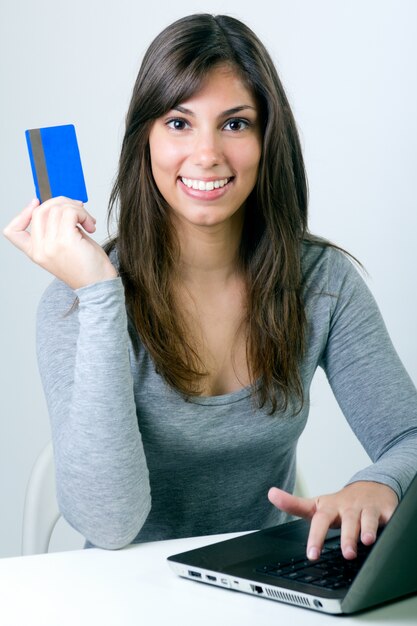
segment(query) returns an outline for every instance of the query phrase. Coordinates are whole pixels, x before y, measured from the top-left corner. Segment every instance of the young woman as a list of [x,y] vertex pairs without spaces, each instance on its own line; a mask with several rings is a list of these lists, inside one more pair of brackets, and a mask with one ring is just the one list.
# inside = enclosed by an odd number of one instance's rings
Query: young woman
[[[310,559],[318,558],[328,526],[341,525],[344,557],[354,558],[359,537],[368,545],[375,540],[377,528],[388,520],[417,468],[417,393],[392,346],[374,300],[348,257],[335,247],[307,233],[307,186],[297,129],[283,89],[267,51],[249,28],[229,16],[194,15],[175,22],[158,36],[147,51],[136,82],[128,114],[118,176],[110,201],[110,210],[119,209],[117,237],[103,249],[90,237],[96,222],[81,203],[64,197],[32,203],[5,229],[5,235],[28,256],[57,277],[41,300],[38,321],[39,364],[50,413],[56,465],[58,498],[63,515],[92,545],[116,549],[133,542],[261,528],[285,521],[289,513],[312,519],[307,551]],[[323,367],[344,414],[374,463],[357,474],[339,492],[308,500],[291,495],[295,481],[296,445],[308,417],[310,383],[318,365]]]

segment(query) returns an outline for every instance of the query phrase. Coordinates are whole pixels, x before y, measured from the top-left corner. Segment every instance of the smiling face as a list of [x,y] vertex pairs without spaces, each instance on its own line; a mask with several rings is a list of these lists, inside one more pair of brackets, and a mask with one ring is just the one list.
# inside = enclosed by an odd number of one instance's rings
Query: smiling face
[[207,227],[218,225],[241,215],[245,201],[255,186],[261,154],[261,137],[259,113],[255,98],[233,69],[227,66],[218,66],[211,71],[198,92],[155,121],[150,131],[149,142],[152,171],[158,189],[171,208],[177,225],[186,223]]

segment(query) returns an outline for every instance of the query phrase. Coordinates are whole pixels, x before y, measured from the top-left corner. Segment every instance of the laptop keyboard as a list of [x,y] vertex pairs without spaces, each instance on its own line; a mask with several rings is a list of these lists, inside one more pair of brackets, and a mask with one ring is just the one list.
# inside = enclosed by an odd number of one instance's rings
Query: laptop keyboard
[[320,587],[330,588],[336,590],[349,587],[368,555],[372,547],[358,543],[357,556],[354,560],[347,560],[343,557],[340,546],[340,540],[331,540],[326,542],[319,560],[315,561],[309,561],[305,557],[292,559],[288,562],[267,564],[256,568],[256,571],[265,575],[283,578]]

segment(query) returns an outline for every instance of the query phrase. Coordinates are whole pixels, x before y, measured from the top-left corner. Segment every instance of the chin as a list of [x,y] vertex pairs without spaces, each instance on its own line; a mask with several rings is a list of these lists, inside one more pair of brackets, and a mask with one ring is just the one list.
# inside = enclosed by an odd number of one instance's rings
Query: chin
[[214,226],[226,223],[236,217],[239,212],[239,209],[212,206],[208,207],[195,206],[179,215],[181,220],[183,219],[196,225],[207,226]]
[[212,227],[220,225],[227,222],[230,218],[230,216],[202,215],[204,216],[196,216],[190,217],[186,220],[197,226],[208,227]]

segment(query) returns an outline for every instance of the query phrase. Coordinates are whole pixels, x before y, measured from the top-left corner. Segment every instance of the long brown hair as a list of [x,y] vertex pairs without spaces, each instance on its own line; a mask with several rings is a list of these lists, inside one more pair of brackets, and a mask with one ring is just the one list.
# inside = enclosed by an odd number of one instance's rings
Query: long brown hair
[[202,84],[209,71],[221,63],[232,66],[254,95],[259,105],[262,128],[262,152],[257,183],[247,201],[239,257],[239,262],[247,288],[246,351],[251,378],[260,407],[268,403],[271,413],[285,409],[296,399],[300,408],[304,401],[299,369],[305,346],[306,322],[302,295],[301,242],[307,234],[307,182],[297,128],[288,101],[273,63],[265,47],[247,26],[232,17],[197,14],[176,21],[157,36],[145,54],[134,88],[126,120],[126,130],[122,146],[118,175],[110,197],[109,220],[118,208],[118,234],[105,248],[108,252],[116,246],[119,260],[119,271],[125,286],[127,309],[141,340],[153,359],[157,370],[169,384],[187,397],[201,393],[200,381],[207,375],[194,347],[188,338],[182,315],[177,309],[172,289],[172,280],[179,257],[178,243],[170,223],[168,206],[158,189],[152,176],[148,140],[151,127],[155,120],[194,94]]

